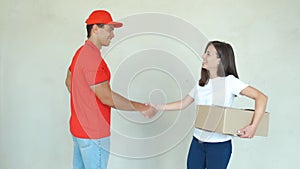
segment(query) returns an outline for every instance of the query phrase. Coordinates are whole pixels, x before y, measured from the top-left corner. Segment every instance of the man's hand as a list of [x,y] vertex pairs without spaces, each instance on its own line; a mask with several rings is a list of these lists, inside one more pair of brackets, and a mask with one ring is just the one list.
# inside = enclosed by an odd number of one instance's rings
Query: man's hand
[[155,116],[157,112],[158,112],[156,108],[155,108],[150,104],[145,104],[145,108],[142,110],[139,111],[145,116],[143,117],[150,118],[151,118]]

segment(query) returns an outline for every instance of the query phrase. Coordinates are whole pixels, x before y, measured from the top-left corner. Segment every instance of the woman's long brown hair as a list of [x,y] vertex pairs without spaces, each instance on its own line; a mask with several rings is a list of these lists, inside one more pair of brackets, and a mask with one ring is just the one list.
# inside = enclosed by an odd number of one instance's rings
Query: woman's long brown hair
[[[236,68],[234,52],[233,49],[230,44],[218,41],[212,41],[208,43],[205,49],[205,53],[210,45],[213,45],[215,48],[217,52],[218,57],[221,59],[221,65],[220,63],[217,71],[217,75],[221,77],[225,77],[229,75],[232,75],[236,77],[237,78],[239,78],[238,75]],[[201,77],[199,81],[199,85],[201,86],[205,86],[208,82],[210,78],[210,74],[208,70],[203,68],[202,67],[201,73]]]

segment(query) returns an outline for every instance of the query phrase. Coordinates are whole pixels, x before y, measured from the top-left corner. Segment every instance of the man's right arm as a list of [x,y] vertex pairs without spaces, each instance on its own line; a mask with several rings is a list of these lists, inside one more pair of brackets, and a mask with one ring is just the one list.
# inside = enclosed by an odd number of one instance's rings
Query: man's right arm
[[108,81],[105,81],[101,83],[93,86],[91,88],[95,93],[99,100],[104,104],[117,109],[122,110],[133,111],[137,111],[141,112],[144,116],[150,118],[154,116],[157,112],[158,111],[154,108],[152,106],[133,101],[129,100],[126,98],[111,90],[111,89],[110,85]]
[[68,70],[67,76],[65,82],[65,84],[69,92],[70,92],[71,80],[71,74],[72,74],[70,70]]

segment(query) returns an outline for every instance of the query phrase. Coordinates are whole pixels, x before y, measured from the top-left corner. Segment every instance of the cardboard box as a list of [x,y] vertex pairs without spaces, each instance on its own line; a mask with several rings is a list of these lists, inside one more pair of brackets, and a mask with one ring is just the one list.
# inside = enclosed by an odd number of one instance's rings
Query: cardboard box
[[[219,106],[215,106],[199,105],[197,108],[197,115],[195,123],[195,127],[205,130],[226,134],[236,135],[238,130],[243,128],[251,123],[254,112],[253,110],[247,110],[231,108],[223,107]],[[267,136],[268,134],[269,120],[269,114],[267,111],[263,116],[257,129],[255,136]]]

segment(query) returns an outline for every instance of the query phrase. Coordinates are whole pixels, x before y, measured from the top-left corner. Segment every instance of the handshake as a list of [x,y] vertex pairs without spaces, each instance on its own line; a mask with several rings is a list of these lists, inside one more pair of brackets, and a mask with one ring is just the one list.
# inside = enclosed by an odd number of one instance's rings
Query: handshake
[[163,110],[163,105],[154,105],[147,103],[148,104],[144,104],[140,109],[137,110],[146,118],[151,118],[155,116],[159,110]]

